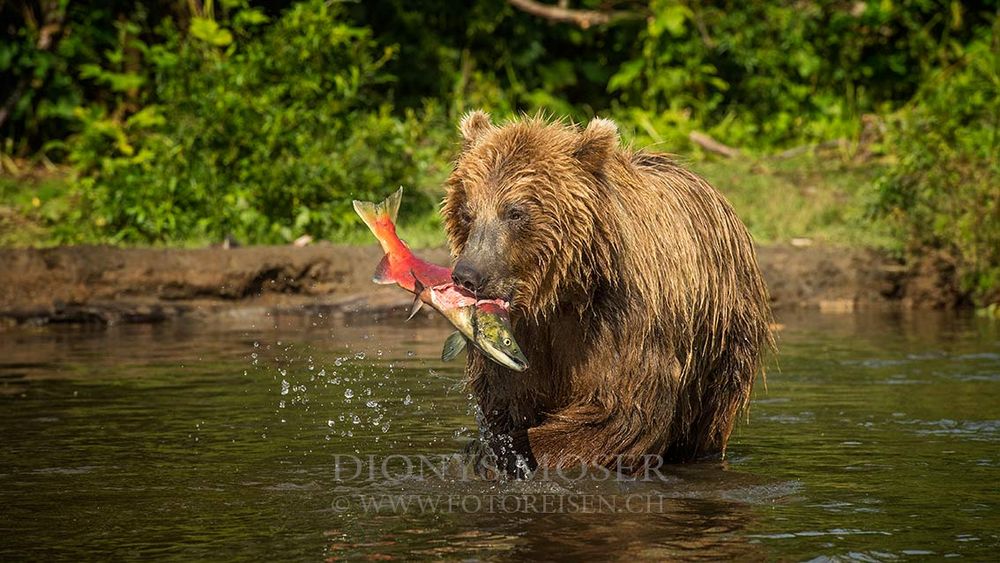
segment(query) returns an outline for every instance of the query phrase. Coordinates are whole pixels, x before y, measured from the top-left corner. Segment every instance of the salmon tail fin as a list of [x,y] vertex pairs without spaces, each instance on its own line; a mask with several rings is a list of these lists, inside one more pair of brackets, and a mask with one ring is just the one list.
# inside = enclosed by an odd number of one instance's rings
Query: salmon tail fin
[[372,278],[372,281],[377,284],[387,285],[396,283],[392,276],[390,267],[389,256],[387,253],[381,260],[376,268]]
[[[395,238],[394,230],[385,226],[386,220],[391,224],[395,223],[397,217],[402,195],[402,186],[398,190],[379,203],[355,200],[353,202],[354,209],[376,237],[386,254],[376,268],[372,281],[378,284],[393,284],[397,282],[392,276],[388,252],[390,248],[390,238]],[[382,228],[377,224],[382,220]]]
[[390,222],[395,223],[400,205],[402,194],[402,186],[398,190],[379,203],[355,200],[353,202],[353,206],[355,210],[372,232],[378,236],[379,234],[376,230],[376,222],[381,218],[388,217]]

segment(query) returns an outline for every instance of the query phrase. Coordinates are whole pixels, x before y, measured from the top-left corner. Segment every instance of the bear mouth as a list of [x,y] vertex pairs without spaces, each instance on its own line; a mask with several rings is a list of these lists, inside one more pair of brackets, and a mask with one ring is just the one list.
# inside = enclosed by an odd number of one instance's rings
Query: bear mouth
[[494,306],[500,309],[509,316],[511,304],[508,299],[498,298],[486,298],[480,297],[465,288],[449,282],[431,288],[436,292],[446,297],[443,301],[449,302],[449,305],[457,307],[472,306]]
[[484,299],[480,298],[476,302],[477,307],[484,305],[488,305],[492,304],[498,307],[508,314],[510,313],[510,302],[504,299]]

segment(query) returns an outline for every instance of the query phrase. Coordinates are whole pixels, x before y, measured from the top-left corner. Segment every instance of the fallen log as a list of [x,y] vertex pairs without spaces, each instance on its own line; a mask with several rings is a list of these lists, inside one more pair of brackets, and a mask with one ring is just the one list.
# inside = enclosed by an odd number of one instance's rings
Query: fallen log
[[692,130],[689,134],[689,140],[707,151],[729,158],[735,158],[741,156],[741,152],[737,149],[726,145],[716,140],[704,133]]

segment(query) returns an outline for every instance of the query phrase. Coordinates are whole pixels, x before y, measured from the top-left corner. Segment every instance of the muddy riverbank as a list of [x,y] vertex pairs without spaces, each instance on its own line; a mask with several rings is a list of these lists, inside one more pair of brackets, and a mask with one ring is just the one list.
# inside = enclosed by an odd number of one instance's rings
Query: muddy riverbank
[[[177,318],[270,314],[382,315],[408,304],[407,294],[397,289],[374,286],[369,279],[381,253],[377,246],[318,245],[309,247],[260,247],[188,249],[144,249],[86,246],[43,249],[0,249],[0,327],[22,324],[159,322]],[[931,261],[911,268],[877,251],[842,248],[771,246],[759,249],[760,261],[776,311],[805,308],[831,312],[892,308],[952,308],[964,304],[946,261]],[[426,259],[443,264],[449,260],[446,249],[422,251]]]

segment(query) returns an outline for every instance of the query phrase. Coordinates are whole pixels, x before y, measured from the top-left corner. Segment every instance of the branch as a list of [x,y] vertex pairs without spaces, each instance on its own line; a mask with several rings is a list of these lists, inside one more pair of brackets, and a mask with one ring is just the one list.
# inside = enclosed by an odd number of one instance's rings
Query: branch
[[841,147],[847,145],[847,139],[834,139],[815,144],[807,144],[788,149],[772,156],[772,158],[781,160],[788,159],[798,156],[812,150],[818,150]]
[[706,150],[728,158],[732,158],[739,157],[741,154],[739,150],[721,143],[706,134],[696,131],[689,132],[689,139],[694,143]]
[[560,0],[557,5],[551,5],[531,0],[507,0],[511,5],[527,13],[559,23],[572,23],[584,29],[597,25],[608,25],[622,21],[642,19],[644,15],[638,12],[618,11],[576,10],[566,7],[568,2]]

